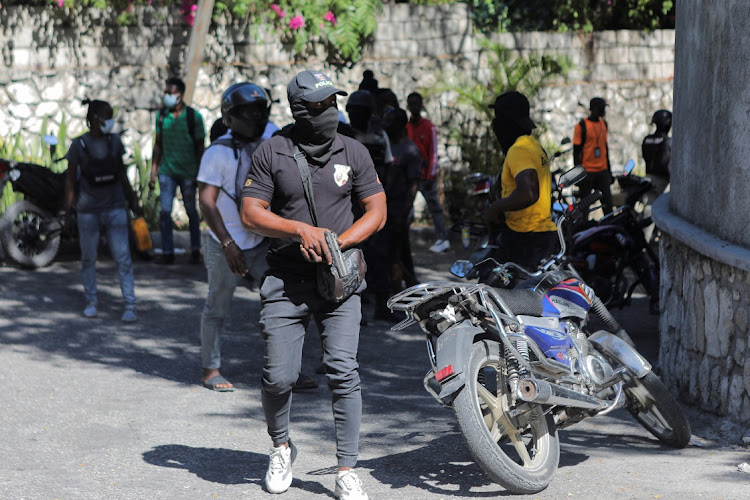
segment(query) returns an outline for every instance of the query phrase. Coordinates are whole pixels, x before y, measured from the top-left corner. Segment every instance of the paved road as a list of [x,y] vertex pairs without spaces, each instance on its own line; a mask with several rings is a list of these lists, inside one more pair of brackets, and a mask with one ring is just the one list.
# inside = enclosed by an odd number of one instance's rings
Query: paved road
[[[197,385],[199,370],[198,321],[206,289],[204,268],[179,263],[165,268],[146,261],[136,263],[139,322],[133,325],[120,323],[120,294],[111,260],[100,263],[100,317],[93,319],[82,318],[83,298],[74,253],[68,253],[47,269],[31,272],[0,266],[0,430],[0,499],[245,499],[272,498],[262,490],[268,446],[258,394],[262,355],[257,325],[259,308],[257,292],[238,290],[224,346],[224,374],[238,386],[234,393],[214,393]],[[372,322],[362,330],[360,356],[364,403],[359,472],[372,499],[450,499],[506,497],[508,493],[488,480],[465,449],[452,413],[436,404],[420,385],[428,366],[420,331],[390,332],[386,324]],[[740,442],[743,430],[697,410],[687,408],[694,430],[693,446],[677,451],[662,447],[625,412],[589,420],[562,431],[561,466],[550,488],[536,495],[517,498],[730,499],[750,498],[750,474],[737,472],[737,464],[750,461],[750,453]],[[311,393],[294,395],[293,435],[300,449],[293,485],[283,499],[332,498],[334,454],[329,393],[321,376],[316,376],[322,387]],[[655,360],[656,319],[645,312],[645,305],[638,301],[630,311],[617,313],[651,360]],[[415,254],[422,279],[448,278],[444,270],[460,250],[434,257],[420,243]],[[313,372],[321,349],[314,335],[308,335],[304,369]]]

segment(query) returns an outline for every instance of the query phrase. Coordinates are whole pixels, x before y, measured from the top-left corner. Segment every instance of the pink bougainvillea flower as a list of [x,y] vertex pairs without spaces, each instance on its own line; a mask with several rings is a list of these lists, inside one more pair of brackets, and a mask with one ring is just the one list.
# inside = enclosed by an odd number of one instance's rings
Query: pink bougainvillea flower
[[64,0],[58,0],[58,7],[63,7],[64,4]]
[[284,17],[286,13],[282,10],[280,6],[276,4],[272,4],[271,7],[271,8],[278,16],[282,18]]
[[194,0],[184,0],[181,9],[182,14],[185,21],[189,26],[193,26],[195,21],[196,14],[197,8],[197,4],[192,2]]
[[296,30],[301,28],[305,26],[305,22],[304,18],[300,15],[296,15],[291,18],[289,22],[289,26],[292,30]]
[[336,18],[332,11],[329,10],[323,17],[324,20],[329,22],[335,26],[337,22]]

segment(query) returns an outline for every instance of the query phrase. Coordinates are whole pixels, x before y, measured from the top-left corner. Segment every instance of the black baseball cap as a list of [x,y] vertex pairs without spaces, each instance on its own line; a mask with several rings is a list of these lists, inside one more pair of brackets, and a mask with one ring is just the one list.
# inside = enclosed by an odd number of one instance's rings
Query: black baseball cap
[[329,77],[321,72],[310,70],[304,70],[293,77],[287,87],[287,94],[289,102],[292,103],[302,100],[308,102],[319,102],[324,100],[334,94],[346,96],[347,92],[337,88]]
[[604,99],[600,97],[595,97],[590,100],[590,105],[589,109],[598,108],[603,108],[608,105],[605,99]]
[[505,118],[510,120],[520,127],[525,130],[534,130],[536,126],[529,116],[530,112],[530,105],[526,96],[519,92],[515,91],[510,91],[498,96],[494,104],[494,109],[496,118]]

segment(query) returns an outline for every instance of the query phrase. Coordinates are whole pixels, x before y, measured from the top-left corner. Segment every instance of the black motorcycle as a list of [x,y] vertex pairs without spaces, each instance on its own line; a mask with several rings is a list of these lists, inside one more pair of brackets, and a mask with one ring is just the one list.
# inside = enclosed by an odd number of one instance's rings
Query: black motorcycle
[[658,313],[659,282],[659,265],[658,256],[645,237],[644,229],[652,224],[650,217],[643,217],[638,205],[652,186],[649,180],[631,174],[632,166],[629,161],[624,174],[616,178],[626,193],[625,203],[611,213],[595,221],[588,221],[576,225],[568,236],[569,257],[576,270],[607,306],[621,308],[630,304],[633,292],[641,285],[649,297],[651,313]]
[[[56,173],[44,166],[33,164],[0,159],[0,193],[9,181],[15,192],[23,195],[24,199],[10,205],[0,218],[0,242],[6,256],[21,267],[30,268],[38,268],[48,266],[56,257],[63,237],[64,213],[65,173]],[[74,237],[74,235],[65,235],[65,237]]]

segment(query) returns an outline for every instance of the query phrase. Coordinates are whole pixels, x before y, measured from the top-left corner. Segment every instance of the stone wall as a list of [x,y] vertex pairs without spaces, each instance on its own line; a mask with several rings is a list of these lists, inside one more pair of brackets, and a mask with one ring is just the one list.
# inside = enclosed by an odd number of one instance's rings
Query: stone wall
[[[124,138],[131,151],[134,140],[149,154],[155,109],[159,107],[163,80],[183,67],[189,30],[178,13],[162,9],[138,9],[138,24],[128,27],[117,26],[113,13],[3,7],[0,37],[0,138],[21,130],[30,135],[38,134],[44,116],[55,125],[65,113],[74,130],[83,130],[85,111],[79,101],[86,96],[105,99],[118,107],[119,126],[128,130]],[[285,87],[291,76],[306,66],[325,69],[343,89],[355,91],[365,68],[373,69],[381,87],[391,87],[402,101],[413,90],[432,87],[437,80],[468,72],[480,78],[487,74],[486,59],[472,31],[468,8],[464,5],[423,7],[400,4],[384,6],[373,42],[365,48],[363,61],[351,66],[330,66],[321,53],[302,61],[296,60],[282,41],[268,33],[251,33],[247,28],[219,20],[212,24],[193,103],[204,115],[208,127],[217,116],[221,91],[236,81],[253,80],[271,88],[281,102],[274,106],[272,119],[281,126],[291,121],[285,98]],[[502,34],[500,40],[520,53],[547,52],[566,55],[577,65],[567,80],[547,86],[533,105],[533,117],[548,124],[547,141],[550,145],[571,134],[574,124],[585,115],[589,98],[599,94],[609,100],[610,149],[613,166],[622,165],[629,158],[640,158],[640,142],[649,130],[650,115],[658,108],[671,108],[674,43],[674,31],[637,32],[615,31],[587,35],[548,33]],[[427,113],[440,127],[444,144],[455,104],[449,94],[427,99]]]
[[660,241],[661,253],[670,257],[661,259],[661,301],[659,365],[662,379],[668,386],[676,389],[682,399],[741,423],[750,425],[750,350],[748,346],[748,313],[750,309],[750,273],[701,254],[678,240],[665,234]]

